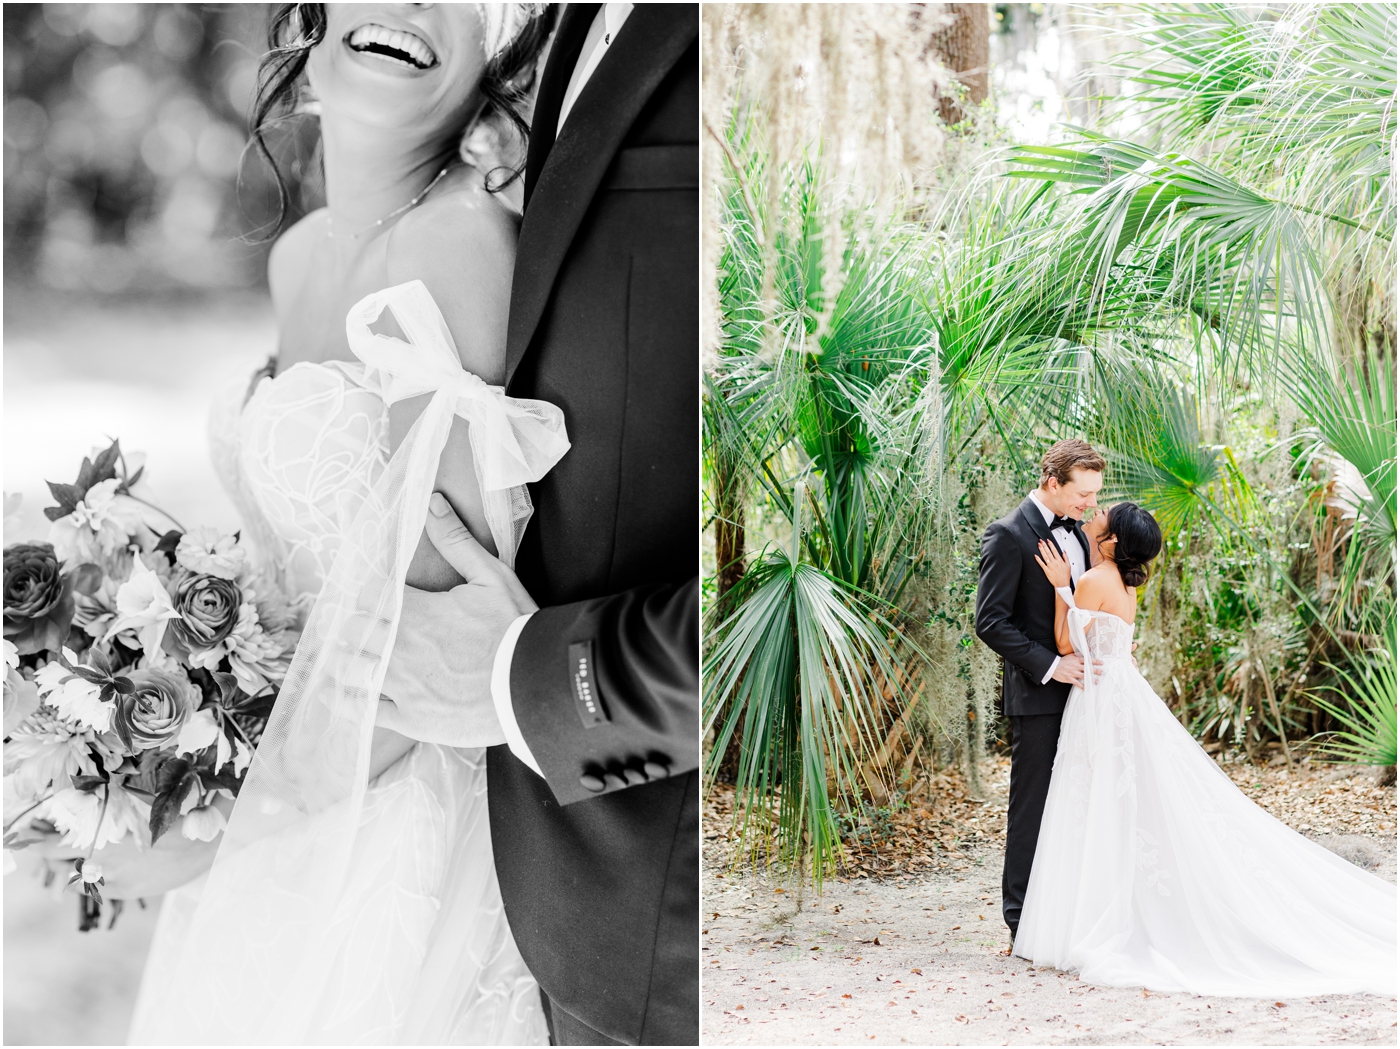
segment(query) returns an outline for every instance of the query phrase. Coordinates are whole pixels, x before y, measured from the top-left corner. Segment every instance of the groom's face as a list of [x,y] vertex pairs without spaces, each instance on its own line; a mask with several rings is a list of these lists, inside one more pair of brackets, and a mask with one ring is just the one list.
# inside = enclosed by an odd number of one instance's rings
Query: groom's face
[[371,127],[423,132],[426,137],[462,126],[480,101],[478,89],[485,63],[483,21],[477,4],[328,4],[325,39],[312,50],[306,68],[311,87],[324,112],[336,114]]
[[1078,520],[1084,520],[1086,512],[1097,506],[1097,495],[1103,484],[1102,472],[1076,468],[1070,471],[1068,483],[1061,484],[1053,476],[1046,482],[1047,504],[1059,515]]

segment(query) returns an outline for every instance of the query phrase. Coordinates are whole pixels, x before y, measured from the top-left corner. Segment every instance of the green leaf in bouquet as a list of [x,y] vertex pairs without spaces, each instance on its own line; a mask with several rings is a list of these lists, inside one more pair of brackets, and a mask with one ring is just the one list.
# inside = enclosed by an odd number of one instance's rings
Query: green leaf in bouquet
[[59,505],[55,507],[45,508],[44,513],[49,520],[56,521],[73,512],[86,493],[86,489],[74,485],[46,482],[53,496]]
[[155,551],[165,553],[169,563],[172,567],[176,562],[175,552],[184,534],[175,528],[164,533],[156,545]]
[[153,844],[171,827],[180,816],[181,808],[191,791],[200,789],[200,778],[189,761],[178,757],[165,759],[156,773],[156,796],[152,804],[149,823]]
[[99,776],[76,774],[71,775],[71,781],[74,788],[84,792],[91,792],[107,784],[106,778]]
[[229,766],[225,765],[222,769],[216,772],[208,771],[202,772],[201,776],[205,789],[224,788],[236,796],[242,785],[242,777],[235,775],[229,770]]
[[98,455],[95,461],[84,458],[80,469],[77,485],[85,491],[103,481],[117,478],[116,464],[121,457],[119,441],[114,440],[110,446]]
[[219,690],[219,700],[222,705],[234,709],[239,704],[242,693],[237,681],[236,676],[230,673],[219,671],[213,671],[212,677]]

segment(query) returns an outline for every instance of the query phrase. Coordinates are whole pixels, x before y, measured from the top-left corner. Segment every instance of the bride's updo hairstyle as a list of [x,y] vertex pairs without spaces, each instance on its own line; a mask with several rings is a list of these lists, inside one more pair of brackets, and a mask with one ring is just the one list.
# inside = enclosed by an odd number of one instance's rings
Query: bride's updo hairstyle
[[1113,559],[1124,584],[1131,587],[1141,587],[1148,580],[1148,564],[1161,552],[1162,536],[1159,525],[1148,511],[1131,502],[1115,503],[1109,510],[1106,523],[1107,534],[1117,538]]
[[[535,79],[537,61],[554,25],[557,5],[542,3],[482,3],[481,7],[488,58],[478,86],[484,103],[469,125],[462,128],[461,158],[479,165],[483,140],[494,143],[496,157],[508,152],[504,140],[512,136],[525,143],[530,130],[523,108]],[[311,51],[326,38],[327,22],[326,4],[291,3],[274,5],[268,24],[268,50],[259,65],[250,144],[271,170],[278,192],[278,210],[269,237],[281,232],[290,202],[286,179],[266,140],[269,132],[290,118],[309,112],[305,95],[305,70]],[[497,193],[518,179],[524,170],[523,156],[518,162],[487,170],[487,189]],[[488,134],[472,134],[478,128]]]

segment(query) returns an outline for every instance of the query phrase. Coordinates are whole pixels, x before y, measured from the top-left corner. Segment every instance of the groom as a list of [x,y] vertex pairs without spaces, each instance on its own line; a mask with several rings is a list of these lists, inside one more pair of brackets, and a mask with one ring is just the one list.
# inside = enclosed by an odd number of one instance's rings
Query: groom
[[435,498],[427,534],[468,583],[444,594],[417,594],[408,602],[384,695],[404,698],[404,731],[456,716],[469,704],[494,704],[507,744],[488,751],[488,794],[496,868],[513,936],[543,992],[554,1044],[697,1044],[698,1040],[698,498],[698,8],[694,5],[568,4],[541,77],[529,148],[507,341],[507,393],[551,402],[563,409],[572,450],[543,480],[530,486],[535,511],[517,556],[518,578],[477,544],[445,503]]
[[1058,655],[1054,636],[1055,592],[1035,558],[1041,540],[1055,541],[1070,563],[1073,583],[1090,567],[1089,545],[1080,525],[1086,511],[1096,506],[1106,461],[1085,441],[1069,439],[1054,443],[1041,460],[1041,482],[1013,512],[989,525],[984,533],[976,605],[975,633],[1003,659],[1002,706],[1011,726],[1012,759],[1002,891],[1002,914],[1010,929],[1013,948],[1034,856],[1058,741],[1061,719],[1072,684],[1082,684],[1085,667],[1079,654]]

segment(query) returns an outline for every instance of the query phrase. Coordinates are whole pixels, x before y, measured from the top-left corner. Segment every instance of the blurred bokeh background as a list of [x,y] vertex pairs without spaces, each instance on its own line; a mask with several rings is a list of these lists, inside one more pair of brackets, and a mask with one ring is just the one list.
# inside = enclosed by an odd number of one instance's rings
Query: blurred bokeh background
[[[263,273],[277,196],[268,168],[246,148],[250,108],[264,42],[267,4],[6,4],[3,8],[4,317],[3,322],[4,492],[23,496],[18,513],[5,517],[5,543],[45,536],[46,480],[71,481],[91,448],[118,437],[126,450],[146,452],[150,497],[182,521],[231,526],[236,518],[210,467],[204,426],[211,396],[222,383],[241,382],[275,350],[275,333]],[[40,862],[21,853],[20,868],[4,878],[4,1039],[6,1044],[122,1044],[157,909],[129,907],[111,931],[77,932],[78,898],[43,884]],[[312,151],[290,173],[295,212],[317,204],[318,166]],[[290,147],[315,141],[314,121],[302,121],[285,134]]]

